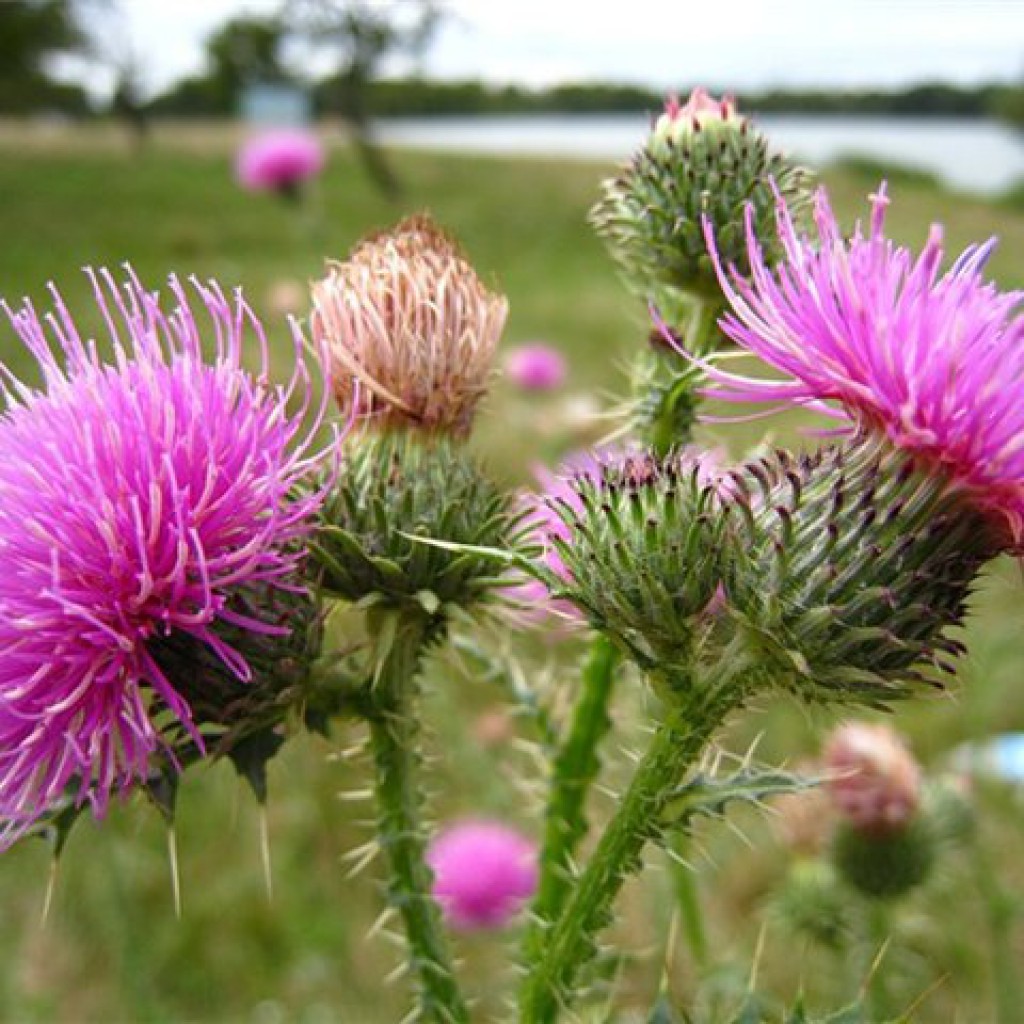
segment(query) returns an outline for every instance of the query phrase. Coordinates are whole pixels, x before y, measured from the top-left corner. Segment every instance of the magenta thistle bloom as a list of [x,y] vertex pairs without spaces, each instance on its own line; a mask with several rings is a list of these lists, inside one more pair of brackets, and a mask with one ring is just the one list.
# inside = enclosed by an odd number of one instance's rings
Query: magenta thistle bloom
[[[233,598],[245,588],[294,589],[304,538],[321,495],[295,491],[322,462],[311,440],[325,409],[311,406],[310,377],[295,330],[296,367],[287,389],[268,380],[269,355],[263,329],[241,296],[228,300],[217,285],[194,285],[204,315],[194,315],[184,288],[172,277],[173,310],[166,313],[132,274],[122,289],[103,271],[92,276],[97,304],[110,333],[110,358],[80,333],[55,289],[54,311],[41,319],[29,303],[7,316],[42,369],[43,387],[34,389],[5,370],[0,428],[0,694],[0,817],[6,820],[0,843],[10,843],[67,792],[102,815],[111,795],[146,777],[150,757],[163,746],[161,722],[177,721],[202,745],[189,705],[154,657],[154,646],[166,637],[186,635],[208,647],[240,681],[252,675],[245,658],[218,635],[218,626],[281,635],[288,630],[240,614]],[[262,357],[258,377],[242,368],[243,346],[252,340]],[[210,338],[211,361],[204,361],[204,337]],[[299,410],[289,413],[288,402],[300,397]]]
[[562,386],[565,381],[568,369],[565,357],[557,350],[545,344],[539,343],[517,347],[508,353],[505,364],[506,373],[515,384],[527,391],[546,391],[555,390]]
[[296,194],[300,186],[321,172],[325,163],[324,149],[318,138],[309,132],[294,130],[276,130],[252,137],[243,144],[237,155],[236,171],[239,182],[244,188],[254,191],[274,191],[291,196]]
[[[1000,292],[981,275],[995,240],[967,249],[945,274],[940,274],[942,229],[935,225],[919,257],[886,239],[883,233],[887,197],[883,186],[873,200],[868,235],[857,225],[852,239],[844,240],[823,190],[817,193],[814,210],[817,240],[798,233],[787,207],[779,201],[776,220],[785,256],[776,268],[766,262],[748,210],[747,241],[751,271],[749,281],[723,269],[708,221],[704,227],[720,281],[734,311],[720,322],[732,339],[787,375],[785,380],[752,379],[712,368],[712,396],[748,402],[777,401],[803,404],[839,414],[857,428],[880,432],[924,470],[936,473],[983,510],[1005,520],[1014,543],[1021,542],[1024,523],[1024,320],[1017,311],[1023,292]],[[838,402],[838,411],[823,403]]]
[[427,852],[427,861],[434,873],[433,894],[441,905],[445,918],[453,927],[464,930],[495,928],[505,926],[533,894],[538,884],[537,850],[534,843],[516,831],[496,822],[481,820],[468,820],[449,827],[434,839]]

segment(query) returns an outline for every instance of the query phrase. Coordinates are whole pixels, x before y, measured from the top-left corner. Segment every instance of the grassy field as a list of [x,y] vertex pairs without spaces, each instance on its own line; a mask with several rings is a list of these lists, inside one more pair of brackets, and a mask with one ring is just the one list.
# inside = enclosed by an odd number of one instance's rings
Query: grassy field
[[[383,983],[399,960],[387,936],[367,936],[382,904],[377,866],[351,879],[343,856],[367,840],[370,807],[341,797],[366,785],[357,727],[341,728],[331,743],[300,738],[272,766],[268,825],[272,855],[273,898],[267,894],[260,854],[260,812],[245,788],[223,764],[191,772],[183,785],[177,829],[184,908],[176,920],[168,875],[167,836],[157,814],[140,803],[116,807],[102,828],[87,823],[75,830],[59,869],[49,921],[39,923],[51,864],[42,844],[25,844],[4,855],[0,876],[5,925],[0,935],[0,1018],[5,1021],[336,1021],[377,1024],[399,1020],[408,1003],[402,982]],[[241,285],[284,341],[279,282],[306,282],[368,230],[385,226],[407,212],[426,209],[462,240],[481,273],[510,295],[507,346],[540,338],[563,348],[571,364],[568,396],[594,396],[605,406],[628,389],[621,369],[646,332],[643,311],[627,297],[584,219],[606,167],[576,163],[394,153],[407,193],[397,206],[376,196],[346,149],[336,148],[326,175],[305,210],[241,192],[232,181],[229,144],[181,147],[161,142],[138,157],[118,147],[27,147],[5,136],[0,171],[0,294],[13,304],[25,294],[43,306],[47,281],[56,282],[84,325],[97,326],[81,267],[131,263],[147,283],[157,284],[170,271]],[[725,826],[702,830],[696,863],[714,951],[701,991],[718,994],[723,1008],[743,989],[764,923],[758,986],[785,1000],[802,988],[816,1007],[854,996],[861,977],[820,951],[799,958],[764,908],[786,856],[762,820],[738,816],[746,842]],[[973,1024],[992,1019],[989,939],[970,861],[952,860],[905,910],[895,955],[901,958],[893,997],[907,1007],[929,988],[913,1020]],[[980,592],[966,638],[971,650],[953,693],[901,708],[895,718],[930,765],[966,738],[1024,726],[1021,579],[1016,565],[1001,565]],[[452,661],[435,665],[425,715],[437,756],[431,765],[436,817],[493,812],[535,830],[537,766],[521,743],[481,741],[476,717],[501,706],[501,694]],[[1002,286],[1019,286],[1024,276],[1024,214],[895,175],[890,227],[898,239],[920,245],[932,220],[945,223],[950,251],[995,233],[1003,239],[991,270]],[[503,478],[525,481],[530,463],[570,443],[550,426],[565,395],[529,404],[499,381],[474,441]],[[622,964],[620,1004],[642,1015],[658,975],[671,904],[666,873],[654,869],[625,894],[617,934],[633,956]],[[740,752],[760,735],[760,755],[769,762],[793,761],[812,752],[828,719],[776,701],[736,722],[725,743]],[[1009,892],[1024,889],[1024,812],[1010,793],[981,792],[980,839]],[[479,1000],[478,1020],[493,1019],[511,974],[510,944],[499,934],[458,940],[469,992]],[[552,650],[533,644],[520,653],[525,673],[563,704],[572,695],[574,646]],[[866,168],[851,167],[824,175],[838,210],[851,221],[877,183]],[[642,699],[639,686],[623,688],[609,754],[611,784],[623,774],[619,749],[636,742]],[[709,430],[704,439],[740,453],[763,426]],[[673,991],[693,992],[697,973],[681,950],[669,970]],[[12,368],[27,368],[12,332],[0,322],[0,355]],[[783,440],[793,440],[793,422],[770,424]],[[608,811],[610,798],[596,796],[595,815]],[[1024,956],[1024,931],[1016,929],[1016,955]]]

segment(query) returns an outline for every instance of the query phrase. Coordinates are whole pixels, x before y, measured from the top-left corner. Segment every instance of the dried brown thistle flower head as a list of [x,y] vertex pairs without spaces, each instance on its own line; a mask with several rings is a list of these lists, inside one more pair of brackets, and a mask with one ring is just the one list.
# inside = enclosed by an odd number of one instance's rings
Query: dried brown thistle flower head
[[424,215],[405,219],[392,230],[368,237],[353,250],[347,262],[331,263],[327,277],[313,285],[312,331],[318,342],[327,342],[331,353],[335,395],[343,411],[348,412],[359,394],[357,414],[382,428],[405,427],[460,436],[469,432],[476,405],[484,393],[508,310],[506,297],[487,291],[455,243]]

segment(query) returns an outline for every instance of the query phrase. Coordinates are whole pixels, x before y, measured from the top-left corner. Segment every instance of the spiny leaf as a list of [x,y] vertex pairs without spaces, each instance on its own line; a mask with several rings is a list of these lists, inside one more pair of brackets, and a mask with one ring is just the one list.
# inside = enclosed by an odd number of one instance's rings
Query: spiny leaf
[[752,804],[762,803],[767,798],[784,794],[802,792],[819,784],[821,780],[797,775],[780,770],[763,771],[750,769],[715,779],[699,773],[677,788],[665,807],[661,820],[664,825],[684,828],[698,815],[719,817],[723,815],[728,804],[737,802]]

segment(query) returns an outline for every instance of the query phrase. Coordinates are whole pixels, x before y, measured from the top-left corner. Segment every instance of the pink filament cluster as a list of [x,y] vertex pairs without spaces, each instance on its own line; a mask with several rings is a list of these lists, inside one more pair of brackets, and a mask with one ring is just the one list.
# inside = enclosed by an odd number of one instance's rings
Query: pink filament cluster
[[322,171],[325,163],[324,149],[318,138],[311,133],[292,129],[271,131],[252,137],[241,146],[236,159],[236,171],[239,182],[244,188],[255,191],[288,191],[293,190]]
[[[216,626],[222,622],[269,634],[283,630],[235,613],[231,595],[249,585],[293,588],[302,553],[297,541],[309,531],[320,494],[293,492],[323,462],[312,437],[325,412],[322,404],[312,405],[311,379],[297,330],[295,334],[295,370],[287,388],[269,383],[269,352],[262,327],[240,295],[228,300],[217,285],[193,285],[204,308],[195,315],[182,284],[171,278],[173,309],[166,313],[133,275],[121,288],[105,271],[92,277],[98,309],[110,333],[110,357],[104,358],[96,341],[83,339],[55,288],[54,311],[41,319],[30,304],[7,315],[42,370],[43,388],[31,388],[4,369],[0,423],[0,691],[0,843],[11,842],[66,793],[102,814],[112,794],[146,776],[149,758],[161,744],[157,719],[170,711],[202,745],[189,708],[151,655],[151,642],[181,631],[204,643],[243,681],[251,676],[246,660],[218,637]],[[263,359],[257,377],[242,368],[243,348],[250,339]]]
[[824,761],[829,778],[828,791],[836,810],[856,828],[866,832],[889,832],[903,828],[915,814],[920,800],[921,779],[919,766],[899,737],[887,726],[848,721],[833,732],[824,750]]
[[705,123],[712,121],[722,121],[737,117],[737,105],[734,97],[728,94],[717,100],[702,87],[695,87],[684,105],[680,103],[678,96],[671,94],[666,98],[663,116],[666,122],[683,122],[695,129],[699,129]]
[[739,401],[805,404],[850,420],[855,426],[885,432],[891,443],[968,495],[976,505],[1005,519],[1014,544],[1024,536],[1024,322],[1018,310],[1024,292],[1000,292],[981,275],[995,241],[967,249],[943,275],[941,229],[934,225],[919,257],[884,237],[887,200],[884,184],[873,198],[870,226],[866,235],[858,223],[851,239],[843,238],[824,191],[817,192],[814,208],[817,239],[799,233],[786,206],[779,201],[777,223],[785,257],[779,266],[767,266],[748,208],[747,235],[751,280],[721,267],[709,222],[704,222],[709,247],[732,311],[720,323],[730,338],[785,374],[784,380],[755,379],[712,367],[710,396]]
[[537,850],[534,843],[516,831],[496,822],[484,820],[467,820],[449,827],[437,836],[428,849],[427,860],[434,873],[433,894],[441,905],[445,918],[453,927],[464,930],[495,928],[505,926],[535,892],[538,880]]

